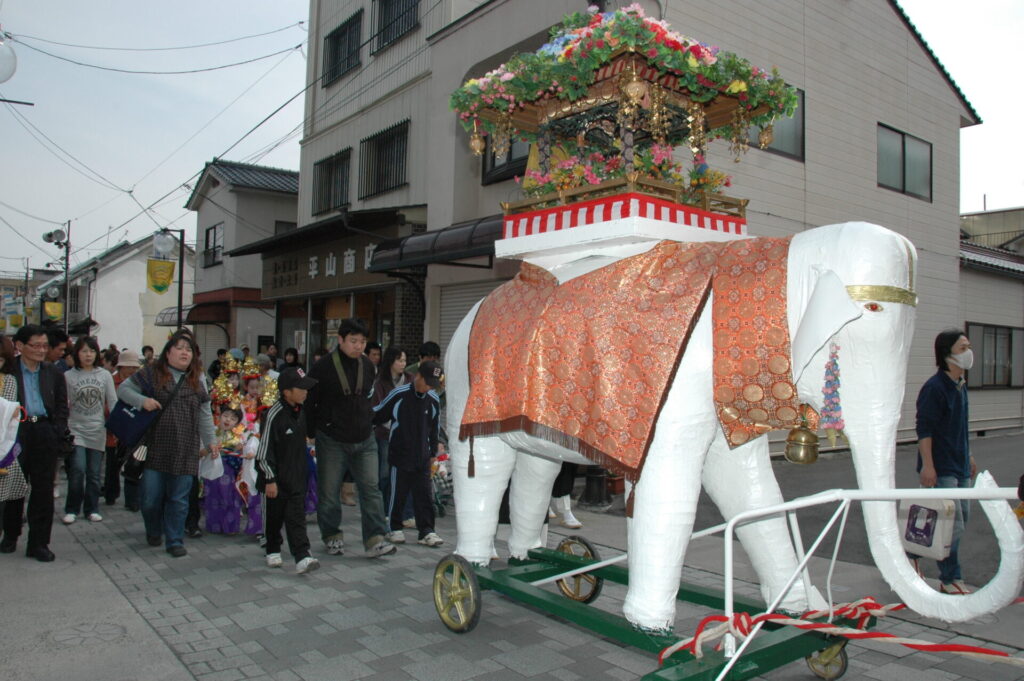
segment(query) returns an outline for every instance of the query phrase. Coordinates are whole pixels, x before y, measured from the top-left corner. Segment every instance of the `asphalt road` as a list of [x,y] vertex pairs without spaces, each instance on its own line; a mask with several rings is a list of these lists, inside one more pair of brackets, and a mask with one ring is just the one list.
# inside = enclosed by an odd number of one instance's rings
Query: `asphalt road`
[[[785,500],[789,500],[830,489],[856,487],[856,479],[852,459],[848,451],[821,457],[816,463],[804,466],[778,461],[774,466]],[[988,582],[998,569],[999,553],[994,534],[978,504],[973,502],[965,536],[961,542],[960,553],[965,582],[979,586]],[[989,470],[1000,487],[1016,487],[1024,469],[1024,434],[992,435],[971,440],[971,445],[979,470]],[[839,560],[868,565],[873,565],[859,503],[853,504],[839,553]],[[800,530],[806,544],[810,544],[835,511],[834,505],[823,505],[799,511]],[[897,447],[896,464],[896,479],[898,487],[915,488],[919,486],[916,471],[916,445]],[[702,493],[696,524],[698,529],[722,522],[722,518],[709,498]],[[937,577],[938,573],[934,561],[924,559],[921,563],[925,577]],[[818,556],[830,556],[834,540],[830,536],[818,551]]]

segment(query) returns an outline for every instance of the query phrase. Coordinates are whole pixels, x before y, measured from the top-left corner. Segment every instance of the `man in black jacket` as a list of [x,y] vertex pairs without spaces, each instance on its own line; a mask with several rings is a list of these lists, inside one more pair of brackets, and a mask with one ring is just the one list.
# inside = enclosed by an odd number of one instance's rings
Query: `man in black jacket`
[[389,531],[384,515],[382,494],[379,489],[377,449],[372,427],[372,413],[371,400],[375,373],[373,365],[363,353],[367,342],[367,329],[359,319],[346,319],[341,322],[338,332],[338,348],[316,362],[308,374],[318,382],[307,398],[307,431],[315,436],[317,457],[318,504],[317,508],[318,524],[328,555],[342,555],[344,548],[341,526],[341,488],[344,471],[350,470],[356,482],[361,513],[362,540],[367,556],[373,558],[394,552],[397,548],[384,537]]
[[267,411],[262,424],[259,448],[256,458],[257,488],[266,496],[266,562],[269,567],[281,567],[281,527],[285,527],[289,548],[296,562],[296,572],[302,574],[317,569],[320,563],[310,555],[310,544],[305,526],[305,498],[307,493],[309,469],[306,452],[306,426],[302,411],[308,392],[318,382],[306,376],[302,369],[288,366],[277,379],[281,399]]
[[[19,427],[18,438],[22,445],[19,462],[31,488],[27,509],[28,533],[26,556],[44,562],[54,561],[55,557],[49,547],[54,511],[53,491],[56,466],[68,429],[69,412],[66,385],[63,374],[57,367],[45,360],[49,345],[47,333],[41,326],[29,325],[20,328],[13,339],[20,356],[15,360],[13,373],[18,381],[18,401],[26,409],[26,418]],[[21,532],[21,499],[7,503],[5,515],[5,538],[0,551],[13,552]]]

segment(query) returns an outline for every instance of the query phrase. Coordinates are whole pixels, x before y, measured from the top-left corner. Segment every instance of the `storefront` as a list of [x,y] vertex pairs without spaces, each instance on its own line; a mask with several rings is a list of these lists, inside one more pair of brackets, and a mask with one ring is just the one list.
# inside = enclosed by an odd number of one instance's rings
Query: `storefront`
[[336,334],[342,318],[359,317],[368,325],[369,340],[378,342],[384,347],[395,344],[414,353],[423,337],[423,304],[421,283],[409,276],[397,277],[367,271],[374,252],[382,242],[398,239],[412,233],[414,226],[403,223],[399,214],[391,210],[351,214],[272,237],[229,252],[231,256],[260,253],[262,257],[262,299],[276,303],[276,339],[281,353],[294,346],[307,364],[319,351],[333,349],[337,341]]

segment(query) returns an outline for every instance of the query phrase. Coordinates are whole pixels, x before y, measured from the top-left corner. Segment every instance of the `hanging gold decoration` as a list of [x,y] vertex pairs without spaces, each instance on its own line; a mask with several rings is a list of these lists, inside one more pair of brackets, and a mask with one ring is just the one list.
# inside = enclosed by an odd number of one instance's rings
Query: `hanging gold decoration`
[[739,163],[743,155],[748,151],[749,147],[748,126],[749,128],[749,115],[746,109],[741,106],[736,108],[733,112],[731,125],[732,127],[732,133],[730,141],[730,150],[734,157],[734,162]]
[[510,112],[506,111],[501,114],[496,125],[495,131],[491,139],[492,147],[492,151],[497,158],[502,158],[508,153],[511,145],[511,137],[513,133],[513,129]]
[[760,149],[765,149],[773,142],[773,128],[772,124],[768,124],[759,131],[758,141]]
[[687,106],[688,113],[687,120],[689,127],[689,135],[688,142],[692,154],[697,155],[697,154],[704,155],[706,151],[707,140],[705,132],[705,125],[706,121],[704,108],[702,104],[691,100]]
[[473,154],[481,157],[486,149],[486,143],[479,131],[479,121],[474,118],[474,130],[470,138],[469,146]]
[[670,116],[665,105],[666,95],[664,89],[657,85],[653,85],[650,89],[650,106],[647,119],[646,128],[651,133],[652,137],[658,144],[665,145],[667,141],[667,137],[670,125]]

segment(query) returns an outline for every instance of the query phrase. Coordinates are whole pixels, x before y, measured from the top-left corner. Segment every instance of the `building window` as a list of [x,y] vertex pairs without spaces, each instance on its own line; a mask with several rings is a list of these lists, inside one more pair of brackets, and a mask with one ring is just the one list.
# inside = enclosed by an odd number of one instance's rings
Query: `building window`
[[312,214],[316,215],[345,206],[349,203],[349,184],[351,147],[314,164],[313,181],[313,193]]
[[295,230],[297,227],[297,222],[284,221],[276,220],[274,226],[274,234],[279,235],[283,233]]
[[360,165],[359,198],[364,199],[404,186],[406,181],[409,121],[405,120],[360,142]]
[[[804,91],[797,89],[798,105],[792,117],[786,117],[782,116],[776,119],[773,125],[773,141],[764,150],[802,161],[804,160]],[[761,128],[752,125],[749,131],[749,142],[752,147],[757,147],[759,143],[758,136]]]
[[510,144],[507,152],[501,158],[495,155],[490,145],[491,138],[488,136],[488,146],[483,158],[482,184],[486,185],[506,180],[518,175],[522,175],[526,170],[530,149],[530,144],[521,140],[513,139]]
[[376,0],[375,4],[376,18],[376,39],[374,52],[380,51],[414,29],[419,26],[418,13],[419,0]]
[[879,124],[877,130],[877,182],[879,186],[901,192],[930,202],[932,198],[932,145],[928,142],[886,126]]
[[1024,329],[967,322],[966,333],[971,342],[974,356],[973,368],[967,372],[967,383],[970,388],[996,387],[1013,388],[1024,387]]
[[78,286],[71,286],[69,289],[69,293],[68,314],[76,314],[80,312],[80,290]]
[[359,65],[359,54],[360,48],[362,9],[326,36],[324,50],[323,79],[322,85],[325,87]]
[[214,266],[222,263],[223,257],[223,243],[224,237],[223,230],[224,226],[222,222],[206,229],[205,234],[205,244],[203,256],[203,264],[204,268]]

